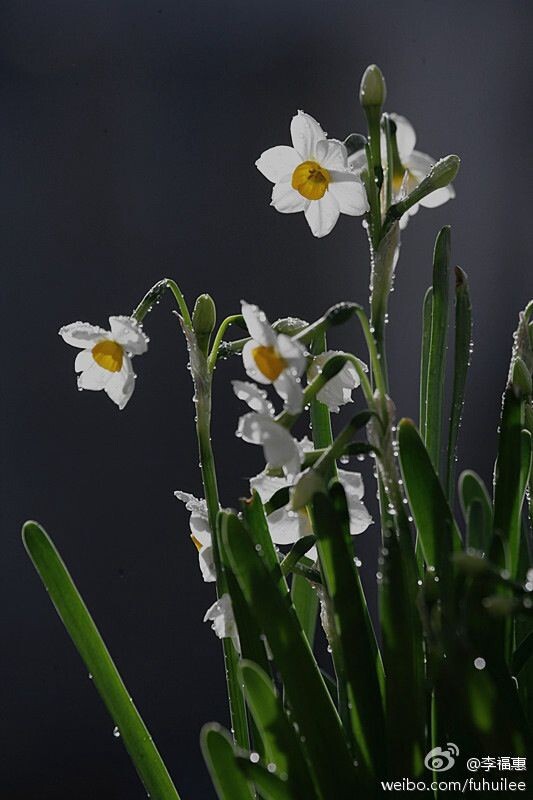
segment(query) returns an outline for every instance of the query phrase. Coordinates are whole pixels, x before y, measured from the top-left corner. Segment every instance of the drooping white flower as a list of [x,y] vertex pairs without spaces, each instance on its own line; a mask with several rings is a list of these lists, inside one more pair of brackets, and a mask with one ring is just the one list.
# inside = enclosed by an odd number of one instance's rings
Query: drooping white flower
[[207,505],[205,499],[198,499],[189,493],[181,491],[177,491],[173,493],[177,499],[184,503],[187,510],[191,512],[190,521],[191,538],[198,551],[199,564],[204,582],[212,582],[216,581],[216,574],[212,542],[212,532],[209,523]]
[[[317,399],[326,405],[330,411],[336,413],[340,411],[340,406],[353,402],[352,397],[352,391],[360,386],[360,381],[359,376],[353,364],[348,361],[343,367],[340,372],[327,382],[323,388],[317,394]],[[342,351],[329,350],[316,356],[308,370],[308,375],[311,380],[317,377],[326,362],[331,358],[338,355],[343,355]],[[358,361],[365,372],[369,370],[362,361]]]
[[133,356],[142,354],[147,351],[148,339],[141,327],[133,318],[125,316],[113,316],[109,318],[110,331],[85,322],[74,322],[61,328],[59,334],[66,343],[82,350],[76,357],[74,368],[78,375],[78,388],[96,391],[103,389],[113,402],[123,409],[133,393],[135,381],[131,360]]
[[240,418],[236,435],[245,441],[263,447],[265,460],[272,469],[282,469],[289,480],[294,478],[300,470],[301,462],[301,456],[296,443],[289,431],[274,420],[271,416],[251,411]]
[[229,594],[225,593],[208,609],[204,617],[204,622],[209,621],[213,622],[211,626],[218,638],[222,639],[227,638],[231,638],[236,649],[239,654],[241,653],[240,642],[238,631],[233,611],[231,599]]
[[[305,508],[293,512],[288,505],[271,513],[267,518],[268,523],[273,542],[280,545],[292,544],[300,538],[313,533],[308,514]],[[350,520],[350,531],[351,535],[357,535],[365,531],[372,522],[372,518],[363,502],[364,488],[362,477],[360,473],[339,469],[338,478],[345,491]],[[267,503],[279,489],[292,486],[292,482],[282,477],[269,476],[266,471],[249,480],[251,489],[257,491],[263,503]],[[310,558],[316,559],[317,555],[316,548],[312,548],[307,554]]]
[[303,392],[300,381],[300,377],[306,366],[305,347],[286,334],[278,334],[269,323],[263,311],[256,306],[242,301],[242,313],[252,339],[244,345],[242,356],[246,372],[252,379],[264,384],[272,384],[279,395],[284,401],[288,412],[295,415],[302,410],[303,400]]
[[[410,122],[404,117],[394,113],[388,115],[396,125],[396,139],[400,161],[403,168],[399,173],[393,175],[392,186],[394,203],[409,194],[428,174],[437,160],[430,156],[414,149],[416,142],[416,133]],[[455,197],[455,190],[451,184],[445,187],[437,189],[410,208],[400,221],[400,227],[405,229],[409,217],[417,213],[420,205],[429,208],[437,207]],[[362,170],[367,168],[366,156],[364,150],[360,150],[349,158],[350,167],[359,175]],[[381,134],[381,150],[383,163],[387,163],[387,150],[385,134]]]
[[327,139],[327,135],[315,119],[302,111],[298,111],[291,121],[291,137],[293,146],[276,146],[262,153],[256,164],[260,172],[274,184],[272,195],[272,204],[280,213],[293,213],[303,211],[314,236],[323,237],[331,231],[336,223],[340,213],[358,216],[368,211],[368,204],[364,187],[360,179],[349,170],[346,148],[340,141]]

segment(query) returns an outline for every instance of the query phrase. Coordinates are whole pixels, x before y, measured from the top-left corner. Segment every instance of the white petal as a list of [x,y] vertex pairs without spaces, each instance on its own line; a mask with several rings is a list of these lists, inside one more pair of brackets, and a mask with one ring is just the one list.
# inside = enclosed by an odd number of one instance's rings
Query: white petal
[[284,401],[286,410],[291,414],[299,414],[303,409],[303,390],[299,378],[288,369],[282,372],[274,382],[274,387],[279,395]]
[[262,502],[267,503],[276,492],[281,489],[289,486],[289,483],[286,477],[273,476],[268,474],[268,472],[264,471],[250,479],[250,490],[258,493]]
[[419,181],[423,178],[427,176],[435,162],[435,159],[428,155],[419,151],[413,151],[407,159],[403,162],[405,167],[415,174]]
[[148,345],[148,338],[136,321],[130,317],[124,316],[113,316],[109,318],[112,334],[115,341],[123,346],[126,351],[134,355],[139,355],[146,352]]
[[364,490],[362,478],[360,474],[338,469],[339,479],[345,490],[350,520],[350,531],[352,535],[358,535],[367,529],[373,520],[362,501]]
[[135,377],[129,356],[124,353],[122,367],[120,371],[112,374],[111,380],[108,381],[104,387],[105,391],[110,398],[114,402],[118,405],[120,410],[124,408],[132,395],[135,387]]
[[241,400],[245,402],[252,410],[262,414],[273,416],[274,412],[273,404],[268,400],[266,392],[255,385],[251,383],[242,381],[234,380],[232,384],[235,395]]
[[391,112],[390,116],[396,125],[396,137],[400,159],[404,165],[414,149],[416,142],[416,134],[414,129],[410,122],[405,117]]
[[216,572],[214,560],[214,555],[212,545],[203,546],[198,553],[199,563],[200,568],[203,579],[207,583],[216,581]]
[[297,512],[291,511],[287,508],[281,508],[271,513],[267,518],[268,525],[272,539],[275,544],[284,545],[291,544],[304,536],[312,534],[312,529],[308,515],[304,509]]
[[[353,363],[347,362],[343,367],[339,373],[326,383],[326,384],[317,394],[317,399],[328,407],[331,412],[337,413],[342,405],[352,402],[351,394],[353,390],[359,386],[359,377]],[[319,371],[330,358],[336,355],[342,355],[342,351],[328,351],[317,356],[314,360],[309,370],[309,374],[310,378],[315,378],[319,373]],[[366,366],[361,362],[363,368]]]
[[92,358],[92,362],[78,377],[78,387],[81,389],[96,391],[102,390],[115,374],[120,374],[108,371],[101,367]]
[[263,346],[276,346],[277,336],[267,319],[265,313],[254,304],[250,304],[243,300],[241,301],[242,313],[251,338]]
[[301,461],[303,462],[305,454],[313,450],[314,446],[313,442],[305,435],[301,440],[295,442],[299,453]]
[[102,328],[85,322],[75,322],[62,327],[59,331],[59,335],[63,338],[66,343],[76,347],[86,349],[93,346],[99,341],[110,337],[110,333]]
[[274,183],[278,183],[283,178],[288,175],[291,176],[296,167],[301,163],[301,158],[295,149],[292,147],[281,145],[270,148],[263,152],[255,164],[259,171],[269,180]]
[[295,441],[288,431],[271,418],[254,412],[251,412],[240,418],[237,434],[248,442],[263,446],[266,462],[273,468],[282,468],[289,479],[293,477],[298,473],[300,466],[300,456]]
[[315,201],[311,201],[305,212],[305,216],[308,223],[314,236],[320,238],[330,233],[337,221],[340,211],[338,202],[330,191],[326,191],[325,195],[319,200]]
[[365,189],[362,183],[353,176],[337,172],[338,178],[332,176],[332,180],[327,190],[333,194],[339,206],[340,212],[346,214],[354,216],[361,216],[369,210],[369,206]]
[[285,334],[279,334],[277,340],[277,349],[280,355],[298,376],[302,375],[305,369],[306,363],[306,351],[304,346],[293,338]]
[[302,161],[316,159],[316,147],[319,141],[327,139],[327,135],[323,130],[318,122],[311,116],[300,110],[293,118],[291,122],[291,134],[292,142],[294,147],[301,157]]
[[329,170],[335,170],[343,172],[348,171],[347,151],[345,146],[339,140],[322,140],[317,143],[316,150],[316,159],[319,164]]
[[81,372],[89,368],[94,362],[91,350],[81,350],[77,355],[75,361],[74,368],[76,372]]
[[244,368],[248,376],[257,382],[269,385],[272,382],[261,372],[257,366],[252,352],[259,346],[258,342],[253,339],[245,343],[242,354]]
[[447,185],[449,186],[437,189],[425,197],[420,201],[420,205],[429,208],[435,208],[445,203],[449,200],[455,198],[455,191],[452,185]]
[[294,213],[304,211],[307,206],[309,201],[293,188],[290,180],[276,183],[272,191],[272,197],[271,204],[275,209],[281,213]]
[[210,546],[212,539],[211,528],[210,528],[206,501],[203,499],[197,499],[192,494],[180,491],[173,492],[177,499],[184,503],[187,510],[191,513],[190,520],[190,528],[191,532],[202,546]]
[[208,609],[204,617],[204,622],[208,621],[212,622],[212,628],[218,638],[231,638],[238,653],[240,653],[240,645],[239,638],[231,601],[229,594],[225,593]]
[[363,170],[368,168],[368,164],[365,149],[357,150],[354,154],[348,156],[348,161],[349,167],[354,173],[358,174],[362,172]]

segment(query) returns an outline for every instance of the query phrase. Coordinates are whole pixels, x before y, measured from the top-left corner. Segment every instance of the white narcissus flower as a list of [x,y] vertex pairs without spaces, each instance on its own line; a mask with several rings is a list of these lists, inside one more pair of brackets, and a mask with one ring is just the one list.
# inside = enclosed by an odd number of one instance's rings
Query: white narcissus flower
[[135,378],[131,361],[132,357],[146,352],[149,340],[138,323],[133,318],[125,316],[113,316],[109,318],[110,331],[85,322],[74,322],[61,328],[59,334],[66,343],[82,350],[76,357],[74,367],[76,372],[80,373],[78,377],[78,388],[97,391],[103,389],[107,394],[121,409],[125,407],[134,390]]
[[[273,542],[280,545],[292,544],[300,538],[313,533],[309,517],[305,508],[293,512],[288,505],[271,513],[267,518],[268,523]],[[351,535],[357,535],[365,531],[372,522],[372,518],[362,500],[364,493],[364,487],[361,473],[338,469],[338,478],[345,491],[350,520],[350,531]],[[292,482],[285,478],[269,476],[265,471],[250,480],[250,488],[257,491],[263,503],[268,502],[278,489],[291,486]],[[316,559],[317,555],[316,548],[312,548],[307,554],[310,558]]]
[[235,395],[241,400],[245,402],[252,410],[264,415],[270,416],[274,416],[274,408],[271,402],[268,400],[266,392],[255,385],[249,382],[234,380],[232,384]]
[[[414,128],[406,118],[394,113],[388,114],[396,126],[396,138],[399,156],[403,171],[393,177],[392,186],[394,202],[399,200],[409,194],[428,174],[437,160],[430,156],[414,149],[416,142],[416,134]],[[437,189],[428,195],[408,210],[400,220],[400,228],[406,228],[408,217],[417,213],[420,205],[430,208],[437,207],[455,197],[455,190],[451,184],[446,187]],[[350,165],[357,174],[368,167],[364,150],[360,150],[349,158]],[[387,151],[385,134],[381,134],[381,150],[383,163],[387,162]]]
[[283,145],[274,147],[262,153],[256,164],[260,172],[274,184],[272,195],[272,204],[280,213],[293,213],[303,211],[314,236],[323,237],[331,231],[336,223],[340,213],[356,216],[366,213],[369,207],[364,187],[359,177],[349,170],[346,147],[338,140],[327,140],[327,135],[315,119],[301,110],[291,121],[292,147]]
[[265,460],[271,468],[283,470],[288,479],[294,479],[300,470],[301,464],[301,456],[296,442],[287,429],[280,425],[270,416],[251,411],[240,418],[236,435],[245,441],[263,447]]
[[177,499],[184,503],[187,510],[191,513],[190,520],[191,538],[198,551],[199,564],[204,582],[216,582],[216,574],[212,544],[212,532],[209,523],[207,505],[205,499],[198,499],[188,492],[177,491],[173,493]]
[[293,415],[301,412],[303,405],[303,392],[300,381],[300,377],[306,366],[305,348],[298,342],[285,334],[278,334],[269,323],[263,311],[256,306],[242,301],[242,313],[251,338],[244,346],[242,356],[245,369],[250,378],[264,384],[272,384],[279,395],[285,402],[286,409]]
[[[343,367],[338,374],[328,381],[325,385],[317,394],[317,399],[326,405],[330,411],[336,413],[340,411],[340,406],[353,402],[352,397],[352,391],[360,386],[360,381],[359,376],[353,364],[348,361]],[[308,370],[309,378],[312,380],[317,377],[327,361],[331,358],[338,355],[345,355],[342,351],[329,350],[316,356]],[[363,362],[358,359],[363,370],[367,372],[368,368]]]
[[229,594],[225,593],[208,609],[204,617],[204,622],[209,621],[213,622],[211,626],[218,638],[222,639],[227,638],[231,638],[237,652],[241,653],[240,643],[238,631],[233,611],[231,599]]

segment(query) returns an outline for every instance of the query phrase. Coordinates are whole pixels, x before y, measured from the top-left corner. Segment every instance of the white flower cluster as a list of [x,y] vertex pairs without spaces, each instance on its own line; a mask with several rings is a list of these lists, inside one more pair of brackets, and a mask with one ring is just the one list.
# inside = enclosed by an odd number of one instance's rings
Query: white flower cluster
[[[309,357],[304,346],[297,340],[274,329],[261,309],[243,300],[242,313],[250,335],[242,354],[245,371],[255,382],[233,380],[234,393],[251,409],[239,419],[237,436],[247,442],[262,446],[266,464],[264,470],[250,480],[250,489],[257,491],[263,503],[267,503],[278,490],[294,486],[301,476],[305,454],[314,448],[307,436],[298,441],[291,435],[290,431],[276,420],[275,409],[265,390],[256,384],[271,385],[284,403],[284,411],[296,416],[303,411],[303,390],[300,379],[306,371],[309,380],[316,378],[329,358],[339,355],[338,351],[329,351],[314,358],[308,366]],[[204,582],[216,581],[212,550],[212,537],[205,500],[199,500],[187,493],[179,491],[174,494],[191,513],[190,522],[191,536],[198,549],[199,562]],[[267,519],[273,542],[277,545],[291,545],[299,539],[312,533],[309,517],[305,508],[295,511],[288,505],[272,512]],[[359,386],[359,377],[353,364],[347,362],[341,370],[319,390],[316,398],[327,405],[330,411],[338,412],[341,406],[352,401],[352,391]],[[346,493],[352,534],[356,535],[367,529],[372,520],[363,502],[364,488],[361,474],[340,469],[338,475]],[[229,595],[222,595],[207,611],[205,620],[211,620],[213,629],[220,638],[231,637],[239,650],[238,636]],[[317,558],[316,548],[312,548],[308,554],[313,560]]]

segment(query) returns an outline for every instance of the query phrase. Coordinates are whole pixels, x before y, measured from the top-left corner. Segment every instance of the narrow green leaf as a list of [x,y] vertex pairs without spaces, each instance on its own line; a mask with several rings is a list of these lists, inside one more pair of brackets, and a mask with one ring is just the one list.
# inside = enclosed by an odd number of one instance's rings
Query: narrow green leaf
[[407,419],[401,419],[399,426],[399,440],[400,462],[408,498],[415,522],[427,565],[435,567],[439,576],[444,576],[449,570],[451,552],[463,548],[458,528],[428,453],[413,422]]
[[228,732],[216,723],[211,723],[204,726],[201,733],[201,744],[203,755],[209,770],[214,785],[220,800],[255,800],[255,795],[246,776],[245,776],[237,763],[231,738]]
[[390,777],[400,775],[411,778],[419,777],[424,770],[423,759],[427,748],[425,738],[426,710],[427,701],[425,680],[422,629],[417,603],[418,587],[399,539],[392,528],[384,531],[383,549],[380,561],[381,579],[378,584],[383,658],[385,671],[386,741],[387,763]]
[[471,502],[468,508],[467,513],[466,544],[467,548],[476,550],[487,555],[488,552],[487,543],[490,542],[491,533],[491,529],[486,527],[487,520],[486,520],[483,506],[480,500],[476,499]]
[[272,772],[262,764],[253,760],[248,756],[237,756],[236,760],[239,767],[243,773],[250,781],[254,783],[264,800],[293,800],[294,796],[290,791],[289,787],[286,781],[282,779]]
[[303,630],[311,647],[313,646],[315,637],[319,602],[317,592],[312,586],[307,578],[299,574],[293,574],[291,582],[291,597],[298,619]]
[[266,759],[276,767],[276,774],[287,778],[292,800],[313,800],[317,795],[311,780],[310,772],[305,760],[298,737],[294,728],[287,718],[282,702],[267,674],[252,662],[242,661],[241,670],[248,705],[264,742]]
[[423,304],[423,313],[421,351],[420,377],[419,402],[419,428],[425,441],[426,429],[426,414],[428,383],[428,368],[431,334],[432,300],[433,290],[430,286],[426,292]]
[[44,530],[34,521],[25,522],[22,533],[24,545],[66,629],[73,641],[92,678],[93,682],[116,725],[122,740],[147,791],[154,800],[179,800],[178,794],[151,736],[133,702],[103,641],[89,612],[56,548]]
[[254,490],[251,498],[242,501],[243,516],[253,541],[257,548],[261,553],[265,565],[275,579],[279,584],[282,591],[288,591],[288,587],[282,573],[278,557],[270,533],[263,505],[259,494]]
[[444,227],[437,236],[433,259],[432,314],[431,333],[427,372],[426,425],[424,438],[431,461],[437,474],[439,474],[442,450],[442,437],[443,393],[445,376],[449,294],[450,227]]
[[529,432],[523,432],[524,418],[524,402],[511,385],[505,391],[501,418],[497,460],[495,470],[494,501],[494,532],[505,544],[505,564],[512,578],[516,578],[519,560],[521,528],[521,513],[529,472],[531,449]]
[[[286,576],[292,571],[295,565],[314,545],[316,540],[314,535],[308,535],[297,540],[289,552],[285,557],[281,563],[281,572]],[[309,565],[313,562],[309,561]]]
[[533,654],[533,631],[530,631],[528,635],[522,640],[514,652],[512,658],[512,675],[517,676],[521,671]]
[[330,490],[331,499],[323,494],[316,494],[313,500],[313,521],[318,540],[318,551],[328,594],[332,604],[335,629],[339,647],[338,659],[342,673],[343,688],[347,698],[349,718],[357,755],[361,769],[365,766],[369,775],[383,775],[384,762],[383,743],[385,729],[379,676],[376,669],[377,661],[377,648],[375,638],[370,628],[366,601],[355,564],[346,499],[341,483],[334,483]]
[[236,516],[225,531],[225,544],[235,573],[247,602],[267,639],[277,667],[282,677],[286,694],[316,781],[324,798],[335,798],[339,800],[353,800],[359,788],[359,781],[344,738],[339,718],[294,610],[289,600],[272,577],[259,552],[255,548],[244,526]]
[[446,482],[448,500],[452,505],[454,493],[457,441],[463,409],[467,374],[470,361],[472,330],[472,312],[467,275],[460,268],[456,266],[455,307],[455,335],[454,358],[454,371],[451,408],[448,436],[448,450]]
[[467,536],[467,545],[488,554],[490,550],[492,536],[493,520],[493,513],[492,504],[487,490],[482,480],[475,472],[468,470],[461,473],[459,480],[459,497],[463,515],[468,529],[469,521],[470,508],[473,503],[479,503],[482,509],[481,513],[482,517],[481,521],[476,518],[476,530],[484,532],[483,539],[475,544]]

